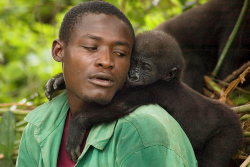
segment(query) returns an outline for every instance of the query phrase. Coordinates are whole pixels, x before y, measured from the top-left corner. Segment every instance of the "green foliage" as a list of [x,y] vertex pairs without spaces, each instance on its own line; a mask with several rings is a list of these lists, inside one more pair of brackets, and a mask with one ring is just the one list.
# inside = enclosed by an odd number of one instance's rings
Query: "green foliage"
[[4,160],[0,160],[0,166],[3,167],[14,167],[14,165],[11,159],[2,159]]
[[9,111],[9,112],[4,113],[0,126],[0,149],[3,154],[5,158],[3,158],[5,159],[0,161],[0,165],[3,164],[1,165],[5,164],[4,166],[8,165],[9,166],[13,166],[13,163],[11,158],[13,154],[14,150],[14,143],[16,139],[16,127],[15,118],[13,113]]
[[[0,18],[1,29],[0,30],[0,70],[0,87],[1,91],[0,98],[0,102],[14,102],[22,100],[23,98],[30,99],[35,93],[39,93],[44,98],[44,86],[48,78],[61,71],[60,64],[57,64],[51,59],[50,52],[51,43],[56,36],[56,26],[45,24],[36,20],[36,9],[39,8],[38,2],[32,1],[29,2],[25,1],[1,1]],[[42,97],[40,103],[44,102]]]
[[[44,94],[44,87],[49,78],[62,71],[61,67],[61,63],[54,61],[51,55],[51,45],[54,39],[58,38],[58,31],[63,17],[68,9],[84,1],[78,0],[39,0],[35,1],[17,0],[2,0],[0,3],[0,23],[1,27],[0,32],[0,102],[2,103],[17,102],[25,99],[25,101],[31,101],[38,105],[47,101]],[[121,9],[127,15],[134,27],[136,34],[144,31],[151,30],[164,21],[182,12],[181,5],[185,5],[188,0],[106,0]]]
[[[250,98],[249,93],[244,93],[240,91],[235,91],[230,95],[230,99],[232,99],[236,106],[238,106],[243,105],[248,103]],[[248,89],[249,91],[249,88]]]

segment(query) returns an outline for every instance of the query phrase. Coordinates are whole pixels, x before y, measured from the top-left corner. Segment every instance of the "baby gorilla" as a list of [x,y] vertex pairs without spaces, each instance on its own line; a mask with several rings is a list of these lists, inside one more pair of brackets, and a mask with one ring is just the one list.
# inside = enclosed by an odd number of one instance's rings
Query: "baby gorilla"
[[[112,101],[107,106],[99,105],[95,103],[91,103],[83,108],[84,111],[73,117],[70,123],[68,132],[66,148],[70,157],[75,162],[80,155],[80,147],[86,128],[96,124],[113,121],[132,112],[138,107],[142,105],[153,104],[159,104],[177,120],[187,135],[194,149],[199,167],[223,167],[228,165],[232,156],[236,153],[240,146],[242,139],[242,132],[240,123],[237,115],[228,107],[221,103],[203,96],[198,93],[186,85],[181,80],[181,75],[184,67],[181,49],[175,39],[166,33],[159,31],[150,31],[136,36],[136,43],[132,55],[130,68],[127,81],[128,87],[125,87],[115,95]],[[62,75],[60,75],[49,81],[46,86],[47,94],[49,97],[54,92],[53,85],[58,86],[62,88],[64,84]]]

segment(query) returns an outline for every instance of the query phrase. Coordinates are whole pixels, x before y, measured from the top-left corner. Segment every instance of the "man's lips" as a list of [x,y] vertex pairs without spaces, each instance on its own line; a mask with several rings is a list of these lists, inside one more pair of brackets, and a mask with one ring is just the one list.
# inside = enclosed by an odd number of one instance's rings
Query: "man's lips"
[[89,82],[90,82],[95,85],[103,87],[110,87],[114,85],[114,81],[113,76],[107,73],[97,73],[95,74],[90,76],[89,78]]

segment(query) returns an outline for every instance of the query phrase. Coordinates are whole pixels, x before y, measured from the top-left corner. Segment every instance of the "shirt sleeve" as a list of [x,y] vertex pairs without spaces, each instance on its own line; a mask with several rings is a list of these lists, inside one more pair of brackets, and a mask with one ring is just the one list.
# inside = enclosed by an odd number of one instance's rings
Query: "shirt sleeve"
[[185,167],[183,161],[180,156],[179,156],[172,150],[171,149],[164,146],[160,146],[156,145],[157,146],[153,146],[145,148],[139,151],[135,152],[130,156],[126,159],[122,165],[122,167],[136,167],[140,166],[147,167]]
[[32,155],[31,146],[32,148],[32,142],[30,140],[34,135],[34,133],[30,133],[33,131],[31,125],[28,124],[25,128],[22,135],[21,142],[19,147],[19,151],[17,159],[16,167],[31,167],[38,166],[37,162],[33,159],[31,155]]

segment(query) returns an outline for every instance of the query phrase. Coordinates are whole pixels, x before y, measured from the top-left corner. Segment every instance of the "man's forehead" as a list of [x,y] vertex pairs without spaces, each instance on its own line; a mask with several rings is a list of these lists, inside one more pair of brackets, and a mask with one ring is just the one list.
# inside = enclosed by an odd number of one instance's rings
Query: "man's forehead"
[[85,12],[87,13],[84,13],[78,16],[78,18],[80,21],[84,21],[86,19],[95,17],[93,18],[101,18],[99,19],[106,17],[104,18],[114,19],[118,19],[122,21],[123,23],[124,21],[115,15],[113,14],[99,13]]
[[[129,33],[130,34],[131,34],[130,30],[127,24],[114,15],[100,14],[89,14],[84,17],[83,16],[79,22],[78,20],[78,25],[75,26],[75,30],[72,32],[82,36],[89,34],[93,35],[98,37],[99,35],[97,34],[107,33],[105,34],[116,35],[122,35],[127,38]],[[109,37],[112,38],[112,36]]]
[[77,22],[75,26],[75,28],[82,28],[95,27],[102,26],[100,27],[106,26],[110,26],[115,25],[115,27],[120,28],[127,29],[129,32],[129,26],[122,20],[117,17],[118,16],[106,14],[100,14],[90,13],[88,14],[84,14],[84,16],[79,17]]

